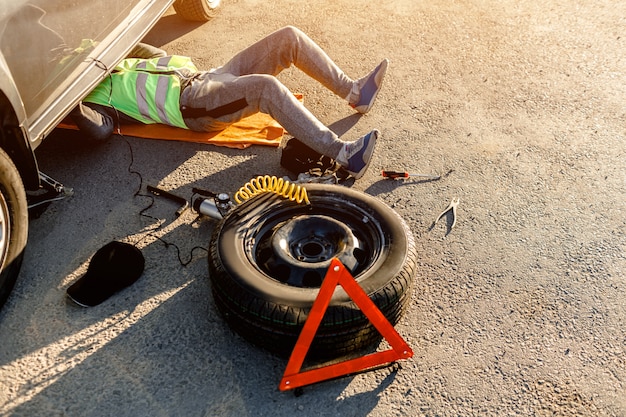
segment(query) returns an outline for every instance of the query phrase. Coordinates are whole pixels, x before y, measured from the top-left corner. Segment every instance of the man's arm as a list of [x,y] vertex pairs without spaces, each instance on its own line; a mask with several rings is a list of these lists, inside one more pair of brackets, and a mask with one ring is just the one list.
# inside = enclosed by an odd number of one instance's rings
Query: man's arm
[[90,103],[87,105],[83,103],[79,103],[70,114],[72,120],[87,139],[98,141],[103,141],[107,139],[113,134],[115,126],[113,117],[109,114],[109,109],[106,107]]

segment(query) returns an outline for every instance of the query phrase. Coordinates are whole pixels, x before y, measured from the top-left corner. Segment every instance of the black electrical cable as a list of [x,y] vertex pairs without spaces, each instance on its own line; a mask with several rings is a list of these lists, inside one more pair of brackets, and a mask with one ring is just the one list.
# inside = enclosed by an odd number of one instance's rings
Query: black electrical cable
[[[116,119],[117,133],[126,143],[129,149],[130,161],[127,169],[130,174],[138,175],[139,181],[139,185],[132,197],[146,197],[150,199],[150,203],[139,212],[139,215],[153,220],[160,223],[150,230],[146,235],[156,239],[164,244],[166,248],[173,246],[177,252],[177,257],[181,266],[185,267],[193,261],[193,254],[196,249],[200,249],[208,253],[207,248],[200,246],[196,246],[191,249],[188,262],[182,260],[180,248],[176,244],[166,241],[154,233],[163,227],[163,223],[160,219],[145,213],[154,205],[155,201],[153,195],[141,193],[143,186],[143,178],[140,172],[133,169],[134,159],[134,155],[132,147],[129,141],[121,132],[121,123],[119,113],[117,109],[111,104],[113,85],[112,79],[109,75],[110,89],[108,102],[110,107],[115,111]],[[94,59],[98,67],[106,71],[105,74],[110,72],[105,64],[98,60]],[[143,237],[133,244],[135,247],[147,237]]]
[[[139,215],[159,222],[161,221],[155,217],[145,213],[149,209],[154,205],[155,200],[152,195],[140,193],[143,187],[143,178],[140,173],[132,169],[134,162],[134,156],[131,144],[123,134],[118,129],[118,133],[124,140],[128,147],[131,161],[128,167],[128,171],[130,174],[134,174],[138,176],[140,182],[137,191],[132,195],[135,196],[147,197],[150,199],[150,203],[139,212]],[[207,249],[201,246],[195,246],[190,251],[190,256],[188,261],[184,261],[182,260],[180,248],[176,244],[169,242],[154,234],[157,231],[162,227],[163,223],[160,223],[149,232],[148,235],[160,241],[167,247],[173,246],[176,250],[178,259],[181,265],[185,267],[193,261],[193,254],[196,249],[201,249],[208,253]],[[136,245],[146,238],[144,238],[134,244]]]

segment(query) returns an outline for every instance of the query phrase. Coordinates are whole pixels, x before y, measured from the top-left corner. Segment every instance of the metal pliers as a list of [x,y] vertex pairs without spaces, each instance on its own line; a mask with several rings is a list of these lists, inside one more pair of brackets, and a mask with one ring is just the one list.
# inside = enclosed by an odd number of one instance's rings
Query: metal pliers
[[453,221],[451,227],[450,225],[450,230],[455,227],[457,216],[457,207],[460,201],[459,198],[453,198],[446,209],[438,216],[433,225],[433,227],[437,224],[440,219],[449,211],[452,210]]

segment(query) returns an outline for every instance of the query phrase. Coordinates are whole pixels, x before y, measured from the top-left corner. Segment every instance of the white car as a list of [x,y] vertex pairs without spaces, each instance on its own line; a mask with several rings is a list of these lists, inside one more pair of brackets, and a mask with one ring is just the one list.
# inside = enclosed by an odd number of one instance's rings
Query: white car
[[220,0],[0,0],[0,291],[0,307],[4,304],[18,276],[28,236],[28,208],[27,191],[37,191],[44,185],[54,185],[53,180],[38,171],[34,151],[65,116],[96,86],[108,69],[112,68],[143,38],[171,5],[183,19],[202,21],[210,19],[220,6]]

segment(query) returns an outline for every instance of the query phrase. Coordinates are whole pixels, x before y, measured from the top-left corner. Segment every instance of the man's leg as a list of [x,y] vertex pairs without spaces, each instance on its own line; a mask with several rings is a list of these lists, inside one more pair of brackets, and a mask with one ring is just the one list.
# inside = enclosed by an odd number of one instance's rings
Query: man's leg
[[[258,112],[269,114],[285,128],[289,134],[297,138],[311,148],[338,161],[356,178],[360,178],[368,167],[379,133],[375,130],[353,142],[344,142],[321,122],[281,83],[274,76],[257,74],[236,77],[230,74],[215,74],[205,73],[182,93],[181,104],[183,109],[205,109],[209,110],[224,109],[224,114],[203,117],[185,118],[185,122],[191,130],[202,131],[213,131],[223,128],[243,118]],[[234,103],[243,103],[239,107]]]
[[[212,110],[222,108],[227,112],[216,117],[207,116],[203,117],[185,118],[185,122],[192,131],[213,131],[222,129],[233,123],[258,112],[269,114],[290,134],[320,153],[336,158],[343,144],[336,134],[329,129],[322,123],[278,80],[274,76],[257,74],[236,77],[230,74],[213,74],[205,73],[202,79],[194,81],[182,94],[181,101],[182,108],[191,108]],[[233,103],[242,103],[242,105],[229,108]]]
[[319,82],[337,95],[347,100],[354,109],[361,113],[367,113],[371,108],[381,87],[389,62],[386,58],[367,75],[357,80],[350,79],[315,42],[299,29],[291,26],[287,26],[274,32],[235,55],[228,63],[214,71],[220,73],[229,73],[235,75],[261,74],[278,75],[281,71],[294,65],[308,75]]
[[290,25],[274,32],[235,55],[229,62],[215,71],[219,73],[229,73],[234,75],[267,74],[276,76],[283,70],[294,65],[308,75],[342,98],[347,98],[355,82],[347,76],[316,43],[300,30]]

